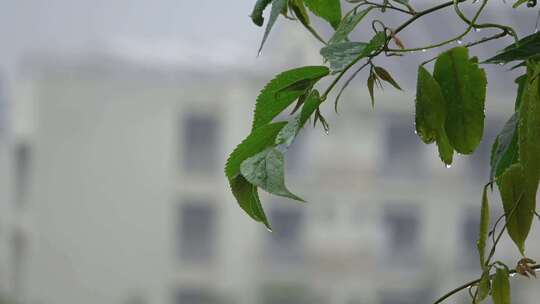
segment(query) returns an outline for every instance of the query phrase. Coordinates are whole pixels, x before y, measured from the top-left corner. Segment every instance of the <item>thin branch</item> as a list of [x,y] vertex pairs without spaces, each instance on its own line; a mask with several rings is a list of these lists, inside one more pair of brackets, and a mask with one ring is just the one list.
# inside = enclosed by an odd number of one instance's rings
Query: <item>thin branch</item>
[[[432,303],[435,304],[439,304],[455,294],[465,289],[475,285],[479,283],[481,279],[481,278],[469,282],[462,285],[450,291],[442,296],[434,302]],[[531,269],[535,270],[539,270],[540,268],[540,264],[536,264],[538,265],[531,266]],[[513,269],[509,271],[509,274],[514,274],[518,272],[514,269]],[[490,274],[490,279],[494,277],[493,273],[491,276]]]

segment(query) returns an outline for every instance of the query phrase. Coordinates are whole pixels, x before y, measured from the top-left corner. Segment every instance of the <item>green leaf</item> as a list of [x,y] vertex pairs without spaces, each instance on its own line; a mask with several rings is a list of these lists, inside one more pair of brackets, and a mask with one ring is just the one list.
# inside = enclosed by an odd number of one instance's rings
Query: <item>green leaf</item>
[[255,130],[245,139],[240,143],[230,155],[227,161],[225,169],[226,176],[230,180],[236,177],[240,174],[240,167],[242,162],[248,158],[262,151],[268,147],[274,144],[276,136],[287,123],[288,122],[278,122],[262,126]]
[[383,68],[379,66],[376,66],[374,69],[378,76],[383,80],[389,83],[397,89],[400,90],[402,90],[398,83],[396,82],[388,71]]
[[256,186],[249,183],[242,175],[239,175],[234,178],[229,180],[231,190],[241,208],[252,218],[256,221],[263,223],[271,231],[271,227],[263,209],[259,198],[258,191]]
[[441,88],[446,101],[447,114],[445,127],[450,143],[457,152],[464,154],[469,154],[473,152],[480,142],[482,138],[484,125],[484,107],[487,81],[484,70],[479,68],[478,64],[468,58],[468,49],[464,47],[456,47],[440,55],[435,64],[434,76]]
[[367,43],[359,42],[341,42],[339,43],[331,44],[325,47],[320,50],[320,54],[324,57],[324,59],[330,63],[330,67],[333,72],[339,72],[341,71],[358,57],[363,52],[367,45]]
[[373,36],[366,46],[361,55],[361,59],[369,56],[378,51],[385,45],[386,41],[387,38],[385,33],[383,32],[379,32]]
[[306,26],[310,24],[310,20],[305,6],[303,0],[289,0],[289,5],[294,13],[295,15],[302,24],[306,25]]
[[487,268],[485,261],[486,257],[485,249],[489,231],[490,216],[489,209],[489,204],[487,192],[489,187],[485,185],[482,196],[481,213],[480,223],[479,236],[477,243],[477,248],[479,253],[480,261],[481,268],[485,271]]
[[485,61],[485,63],[502,64],[514,61],[521,60],[526,60],[533,57],[537,57],[540,52],[540,32],[528,36],[520,40],[516,43],[510,45],[504,49],[497,55]]
[[507,269],[503,268],[497,268],[497,270],[494,277],[493,282],[492,296],[493,304],[511,304],[510,288],[509,277],[509,273]]
[[508,234],[514,242],[522,254],[524,254],[525,248],[525,241],[529,233],[534,216],[533,210],[534,204],[534,200],[530,196],[526,195],[526,187],[523,172],[523,167],[519,164],[514,164],[508,168],[500,178],[499,187],[503,204],[503,208],[506,216],[506,225]]
[[261,92],[257,98],[252,129],[254,130],[269,123],[278,115],[300,96],[304,94],[306,90],[310,88],[319,80],[323,77],[329,75],[329,69],[324,66],[306,66],[281,73],[270,82],[266,86]]
[[511,7],[516,8],[522,5],[523,4],[527,3],[530,0],[517,0],[513,5],[513,6]]
[[372,108],[374,108],[375,101],[374,92],[374,87],[376,75],[372,73],[370,73],[367,82],[368,91],[370,96]]
[[482,275],[480,281],[478,285],[478,292],[477,290],[475,301],[472,303],[477,304],[481,302],[488,297],[491,288],[490,275],[488,270],[485,270]]
[[304,202],[304,200],[290,192],[285,186],[284,171],[284,157],[281,151],[276,148],[267,148],[267,149],[245,160],[241,165],[241,173],[250,183],[263,189],[272,194],[285,197]]
[[272,0],[272,6],[270,16],[266,26],[265,33],[264,33],[262,41],[259,48],[259,53],[261,52],[264,45],[270,33],[272,28],[276,21],[278,17],[283,11],[287,9],[288,0]]
[[342,16],[341,9],[341,5],[339,0],[304,0],[305,3],[309,10],[310,10],[316,15],[324,19],[330,23],[335,30],[339,26]]
[[276,145],[285,145],[285,147],[289,147],[292,143],[300,130],[322,102],[318,91],[314,90],[310,94],[306,100],[302,108],[301,112],[297,115],[290,121],[287,124],[279,133],[276,138]]
[[340,42],[346,41],[348,36],[356,27],[363,18],[370,12],[372,8],[371,7],[357,12],[352,11],[345,16],[339,25],[334,34],[329,41],[329,44],[332,44]]
[[519,153],[520,173],[521,177],[520,181],[519,189],[522,193],[522,200],[516,211],[515,225],[517,226],[513,232],[514,236],[512,238],[521,251],[524,255],[524,244],[530,230],[536,207],[536,196],[540,179],[540,137],[540,102],[539,87],[540,79],[536,76],[540,70],[540,63],[528,68],[528,78],[523,93],[519,110],[519,125],[518,129],[519,137]]
[[510,117],[497,137],[492,150],[491,165],[491,180],[495,179],[503,174],[509,166],[517,162],[519,154],[518,153],[519,148],[518,143],[518,134],[517,129],[519,118],[519,112],[516,112]]
[[250,16],[254,24],[255,24],[259,27],[263,25],[264,21],[263,13],[266,8],[272,1],[273,0],[257,0],[257,1]]
[[438,146],[440,158],[447,165],[452,164],[453,154],[453,148],[450,144],[445,130],[446,114],[446,102],[439,85],[434,78],[424,67],[420,66],[418,72],[415,122],[417,134],[426,143],[431,143],[436,140]]

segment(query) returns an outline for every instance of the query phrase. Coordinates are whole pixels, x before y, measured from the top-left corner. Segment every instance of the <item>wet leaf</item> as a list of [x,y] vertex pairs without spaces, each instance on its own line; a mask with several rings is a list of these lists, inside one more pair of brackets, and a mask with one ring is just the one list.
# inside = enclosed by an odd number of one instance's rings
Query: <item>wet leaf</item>
[[464,47],[457,47],[445,52],[439,56],[435,64],[434,77],[439,84],[446,101],[446,110],[447,114],[445,127],[450,143],[457,152],[464,154],[471,154],[479,144],[483,136],[484,120],[484,107],[486,92],[486,86],[487,82],[484,70],[479,68],[478,64],[468,58],[468,49]]
[[533,57],[537,57],[540,52],[540,32],[528,36],[520,40],[516,43],[510,45],[504,49],[497,55],[485,61],[485,63],[502,64],[514,61],[531,59]]
[[359,42],[342,42],[340,43],[331,44],[321,49],[320,52],[324,59],[330,63],[330,67],[333,72],[339,72],[341,71],[358,57],[363,52],[367,45],[367,43]]
[[277,76],[270,82],[266,86],[261,92],[257,98],[252,129],[253,130],[269,123],[278,115],[296,100],[306,92],[306,89],[310,88],[319,80],[323,77],[329,75],[329,69],[324,66],[308,66],[290,70],[282,73]]
[[526,193],[526,189],[522,166],[519,164],[514,164],[508,168],[500,178],[499,189],[501,196],[506,219],[506,225],[508,234],[517,246],[522,254],[525,250],[525,241],[529,233],[534,215],[531,208],[534,206],[534,199],[531,199]]
[[447,165],[451,165],[453,157],[453,148],[450,143],[446,134],[445,126],[446,118],[446,102],[439,85],[435,79],[424,67],[420,66],[418,72],[415,122],[417,133],[425,143],[437,142],[440,159]]
[[271,230],[271,227],[266,216],[260,201],[257,187],[251,184],[242,176],[238,174],[238,176],[230,180],[229,181],[231,190],[237,201],[239,205],[250,217],[256,221],[264,224],[267,228]]
[[285,186],[284,171],[284,157],[281,151],[276,148],[267,148],[267,149],[245,160],[241,165],[241,172],[247,181],[253,185],[257,186],[272,194],[285,197],[304,202],[304,200],[290,192]]

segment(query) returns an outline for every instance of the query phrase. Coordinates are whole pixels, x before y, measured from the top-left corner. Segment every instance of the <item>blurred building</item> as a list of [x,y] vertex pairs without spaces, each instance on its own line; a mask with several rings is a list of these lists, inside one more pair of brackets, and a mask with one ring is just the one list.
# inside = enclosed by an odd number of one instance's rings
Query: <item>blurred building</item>
[[[4,142],[0,132],[0,176],[14,182],[0,183],[3,209],[0,225],[0,268],[0,285],[22,303],[51,304],[170,304],[273,303],[390,304],[427,303],[450,288],[479,274],[476,246],[481,188],[488,176],[490,144],[509,114],[514,100],[500,91],[488,99],[485,141],[473,156],[456,156],[454,167],[445,169],[438,158],[436,147],[423,145],[414,133],[414,90],[399,93],[389,88],[378,95],[374,111],[363,85],[351,87],[340,103],[340,115],[334,115],[331,100],[323,107],[331,125],[330,135],[307,126],[287,156],[287,185],[310,203],[304,205],[263,195],[263,203],[275,231],[271,233],[245,216],[233,199],[222,170],[227,155],[247,134],[256,93],[277,71],[263,73],[240,69],[213,70],[190,67],[159,67],[134,63],[112,56],[96,55],[84,57],[41,56],[26,58],[12,90],[13,106],[10,139]],[[515,296],[519,303],[536,303],[539,283],[516,279]],[[517,253],[506,238],[497,256],[512,264]],[[315,62],[299,54],[296,66]],[[528,249],[532,258],[539,255],[540,243]],[[493,219],[502,213],[494,206]],[[466,302],[466,293],[454,300]],[[500,205],[494,193],[493,206]]]

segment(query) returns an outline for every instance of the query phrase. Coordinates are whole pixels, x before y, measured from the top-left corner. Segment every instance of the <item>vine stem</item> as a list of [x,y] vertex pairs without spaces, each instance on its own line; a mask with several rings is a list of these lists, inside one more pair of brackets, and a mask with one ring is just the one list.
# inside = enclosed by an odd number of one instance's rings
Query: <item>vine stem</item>
[[[454,1],[452,0],[424,10],[417,13],[406,21],[401,25],[394,30],[394,35],[400,32],[406,28],[411,24],[423,16],[424,16],[444,8],[454,5]],[[321,96],[321,99],[324,101],[332,90],[337,84],[349,69],[351,68],[364,57],[359,56],[343,69],[343,71],[336,77],[325,91]],[[371,58],[377,56],[382,50],[370,56]],[[468,0],[454,0],[459,2],[460,3]],[[389,42],[391,38],[387,39],[387,43]]]
[[[443,303],[443,301],[449,298],[455,294],[465,289],[473,286],[481,281],[481,278],[469,282],[462,285],[448,292],[432,303],[434,304],[438,304]],[[534,270],[539,270],[540,268],[540,264],[538,264],[530,267]],[[518,272],[514,269],[513,269],[509,271],[509,274],[514,274]],[[494,274],[490,274],[490,279],[494,277]]]

